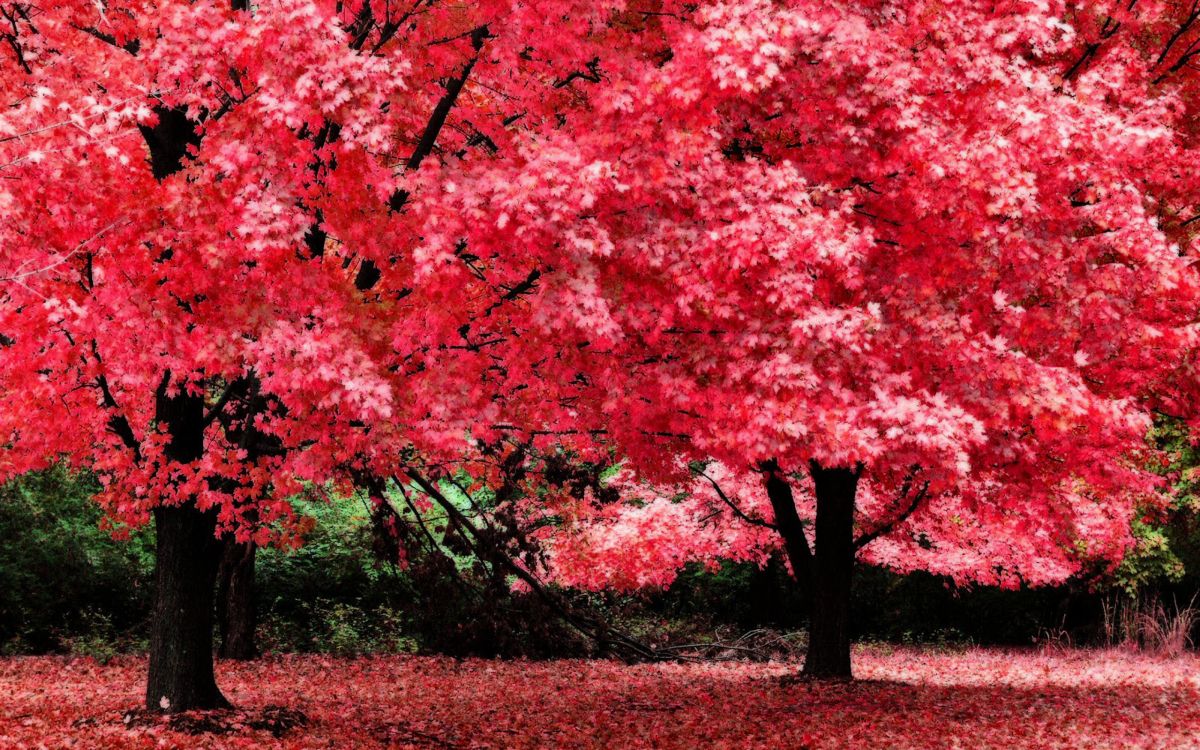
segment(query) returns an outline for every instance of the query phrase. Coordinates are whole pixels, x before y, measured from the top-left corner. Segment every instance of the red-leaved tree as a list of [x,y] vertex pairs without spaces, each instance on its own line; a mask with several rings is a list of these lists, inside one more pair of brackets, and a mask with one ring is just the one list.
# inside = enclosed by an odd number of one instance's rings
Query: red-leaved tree
[[569,291],[577,282],[564,273],[547,282],[550,270],[520,247],[438,242],[419,198],[432,181],[441,195],[454,193],[455,174],[500,166],[548,132],[586,129],[585,87],[597,81],[600,55],[636,64],[659,46],[652,15],[623,16],[617,4],[571,2],[483,3],[274,0],[260,3],[124,0],[0,3],[0,214],[0,479],[62,460],[96,471],[105,487],[99,498],[117,529],[153,522],[157,532],[157,601],[152,627],[146,706],[155,711],[225,706],[212,665],[213,584],[223,535],[242,544],[296,543],[304,526],[285,499],[306,485],[392,476],[406,466],[463,460],[470,430],[530,414],[554,422],[570,408],[555,394],[571,379],[557,365],[552,328],[525,299],[544,282]]
[[661,9],[664,51],[652,65],[599,66],[606,89],[591,99],[589,130],[553,132],[509,162],[508,181],[489,169],[456,178],[452,195],[427,186],[427,243],[447,254],[456,242],[523,248],[578,280],[570,298],[543,292],[543,314],[574,340],[577,430],[604,438],[655,491],[631,489],[625,507],[594,502],[552,511],[562,522],[548,533],[563,578],[589,585],[665,583],[687,558],[756,555],[779,546],[813,597],[808,675],[850,676],[848,607],[854,556],[904,569],[925,568],[963,580],[1010,585],[1059,581],[1095,561],[1118,559],[1130,543],[1129,521],[1159,490],[1144,440],[1153,408],[1188,416],[1193,402],[1195,326],[1200,300],[1193,236],[1198,204],[1194,57],[1200,52],[1200,8],[1192,3],[1011,2],[951,5],[925,1],[853,3],[738,1]]

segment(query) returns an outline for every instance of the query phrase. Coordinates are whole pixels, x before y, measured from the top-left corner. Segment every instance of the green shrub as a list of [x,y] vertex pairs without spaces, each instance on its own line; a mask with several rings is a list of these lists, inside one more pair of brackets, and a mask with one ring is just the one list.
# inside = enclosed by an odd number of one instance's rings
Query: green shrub
[[136,532],[128,542],[118,542],[100,528],[101,511],[90,499],[99,487],[88,473],[72,473],[63,465],[50,470],[34,473],[0,486],[0,624],[0,649],[7,653],[59,651],[74,648],[98,648],[99,639],[111,639],[113,649],[136,644],[145,632],[153,564],[153,535]]

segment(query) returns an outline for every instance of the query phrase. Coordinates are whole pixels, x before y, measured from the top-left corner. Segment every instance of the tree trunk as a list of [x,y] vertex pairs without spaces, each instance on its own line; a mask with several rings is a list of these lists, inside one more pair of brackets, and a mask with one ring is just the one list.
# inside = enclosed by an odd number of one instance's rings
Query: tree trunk
[[794,619],[798,613],[787,612],[782,605],[779,581],[780,561],[777,556],[771,555],[763,567],[752,569],[750,574],[748,595],[749,603],[747,621],[740,624],[749,627],[761,627],[765,625],[778,628],[790,618]]
[[854,558],[853,529],[856,493],[859,474],[857,469],[839,468],[825,469],[814,463],[811,468],[816,497],[815,552],[813,563],[812,591],[813,595],[809,644],[804,669],[804,676],[823,679],[852,679],[849,628],[849,611]]
[[230,537],[225,539],[217,582],[217,619],[220,636],[219,659],[250,660],[258,656],[255,640],[256,617],[254,591],[256,545],[252,542],[240,543]]
[[[213,665],[213,594],[221,547],[215,535],[216,521],[215,511],[201,513],[191,501],[179,505],[159,507],[154,510],[156,534],[156,602],[151,628],[149,670],[146,693],[146,707],[153,711],[179,712],[188,710],[227,707],[228,703],[215,684]],[[156,420],[165,427],[171,438],[163,453],[171,462],[185,464],[196,460],[203,455],[204,402],[202,397],[183,392],[175,396],[166,395],[171,375],[167,373],[157,393]]]
[[146,694],[146,708],[155,711],[175,712],[225,707],[229,704],[216,686],[213,665],[213,592],[221,546],[215,537],[215,514],[199,512],[192,504],[176,507],[161,507],[154,510],[156,533],[156,605],[151,629],[149,671]]

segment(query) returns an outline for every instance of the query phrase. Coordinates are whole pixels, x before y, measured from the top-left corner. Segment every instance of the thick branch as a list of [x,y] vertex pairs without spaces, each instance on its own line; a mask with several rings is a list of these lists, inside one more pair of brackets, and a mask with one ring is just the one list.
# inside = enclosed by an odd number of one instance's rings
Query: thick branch
[[[1097,41],[1086,44],[1080,56],[1068,69],[1063,75],[1063,82],[1070,81],[1084,70],[1089,62],[1096,56],[1103,43],[1115,35],[1121,27],[1121,23],[1108,15],[1102,24],[1099,37]],[[1126,10],[1132,10],[1138,0],[1130,0]]]
[[1200,0],[1196,0],[1192,5],[1187,15],[1181,22],[1179,26],[1173,34],[1169,37],[1162,50],[1155,62],[1155,66],[1160,65],[1165,61],[1174,45],[1183,37],[1197,20],[1200,20]]
[[370,0],[366,0],[362,5],[359,12],[354,21],[347,29],[352,38],[350,45],[351,49],[357,51],[361,50],[375,24],[375,20]]
[[20,34],[19,26],[16,17],[16,10],[10,11],[0,8],[0,15],[8,21],[12,29],[11,33],[6,33],[0,34],[0,38],[8,42],[14,53],[15,58],[17,62],[26,74],[31,75],[33,72],[24,54],[24,49],[21,45],[19,40]]
[[595,58],[588,62],[586,71],[577,71],[573,72],[564,78],[554,83],[553,88],[558,89],[563,88],[570,84],[573,80],[580,79],[592,83],[599,83],[601,80],[601,74],[599,68],[600,61],[599,58]]
[[105,375],[97,375],[96,381],[101,390],[104,405],[113,412],[108,421],[108,429],[121,438],[124,444],[134,452],[136,462],[141,462],[140,444],[127,419],[122,412],[112,393]]
[[506,302],[512,301],[523,295],[533,291],[536,287],[538,281],[542,274],[541,270],[535,268],[529,273],[525,279],[513,286],[507,289],[506,293],[497,301],[492,304],[484,311],[483,316],[486,317],[490,316],[494,310],[500,307]]
[[188,119],[185,109],[181,107],[171,108],[159,105],[153,109],[159,120],[153,126],[137,125],[149,147],[153,177],[160,182],[169,176],[183,169],[184,160],[188,155],[189,146],[199,146],[200,136],[196,130],[196,124]]
[[137,56],[140,50],[141,43],[139,39],[130,39],[123,44],[119,44],[115,36],[102,31],[94,26],[75,26],[76,29],[119,49],[121,49],[133,56]]
[[[435,107],[413,153],[405,165],[407,170],[417,169],[426,157],[432,153],[438,137],[470,74],[477,62],[484,42],[488,35],[488,27],[484,25],[473,30],[470,37],[473,48],[476,54],[468,61],[460,75],[447,81],[445,85],[445,93]],[[397,190],[390,198],[389,207],[392,212],[399,212],[407,202],[409,195],[406,190]]]
[[791,486],[781,471],[777,460],[771,459],[760,464],[760,469],[766,474],[766,489],[775,517],[775,524],[785,544],[785,548],[796,579],[806,589],[811,578],[813,555],[807,540],[802,521],[798,515]]
[[[134,452],[135,462],[140,462],[142,457],[139,443],[133,430],[115,398],[105,375],[102,373],[96,376],[96,382],[101,391],[103,404],[108,409],[113,412],[108,423],[108,429],[118,436],[126,446]],[[93,356],[99,364],[103,364],[96,344],[93,340],[91,346]]]
[[[473,30],[470,37],[475,54],[467,63],[459,76],[451,79],[445,84],[446,92],[435,107],[418,143],[416,148],[406,164],[407,170],[413,170],[419,167],[422,162],[434,149],[437,139],[471,72],[478,60],[484,41],[488,35],[488,27],[484,25]],[[373,260],[364,259],[355,278],[355,286],[359,291],[366,292],[373,288],[383,275]],[[394,192],[389,199],[389,211],[395,213],[401,211],[409,199],[408,191],[401,189]]]
[[1173,74],[1181,69],[1194,59],[1200,52],[1200,40],[1192,42],[1174,63],[1151,82],[1155,85],[1160,84]]

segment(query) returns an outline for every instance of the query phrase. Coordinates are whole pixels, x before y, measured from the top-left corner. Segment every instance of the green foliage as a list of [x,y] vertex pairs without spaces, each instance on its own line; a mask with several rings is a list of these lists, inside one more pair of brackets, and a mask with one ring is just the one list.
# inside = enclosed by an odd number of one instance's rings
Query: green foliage
[[0,649],[7,653],[52,651],[73,648],[101,650],[96,639],[105,640],[111,647],[136,646],[143,632],[150,599],[150,584],[153,567],[153,536],[147,532],[134,533],[128,542],[117,542],[100,528],[101,513],[89,498],[98,489],[94,479],[86,473],[73,473],[62,465],[0,486],[0,603]]
[[[432,652],[456,655],[549,657],[588,654],[594,646],[578,636],[533,594],[512,591],[506,570],[475,558],[463,535],[438,507],[421,514],[426,531],[407,539],[405,567],[381,547],[371,505],[361,497],[296,501],[298,510],[316,521],[299,551],[259,550],[257,568],[259,639],[263,651],[304,651],[349,655],[370,652]],[[118,652],[143,649],[152,591],[153,531],[136,531],[128,541],[117,541],[101,528],[101,513],[89,499],[97,486],[90,476],[60,467],[21,478],[0,488],[0,654],[70,651],[105,659]],[[931,575],[902,576],[862,566],[856,576],[853,620],[859,637],[891,642],[953,645],[964,642],[1027,644],[1049,628],[1070,633],[1074,643],[1090,642],[1103,620],[1099,592],[1079,586],[1010,592],[984,588],[957,590]],[[714,570],[691,565],[668,592],[570,594],[619,627],[654,645],[705,641],[717,633],[739,633],[761,628],[792,634],[805,626],[805,605],[785,566],[777,559],[765,568],[729,562]],[[1172,475],[1180,484],[1180,499],[1167,516],[1150,519],[1135,526],[1140,545],[1117,573],[1118,586],[1133,593],[1176,586],[1172,593],[1185,602],[1200,570],[1196,526],[1200,474],[1186,462],[1200,463],[1200,452],[1183,439]],[[452,486],[444,493],[464,515],[471,516],[488,497],[467,498]],[[401,497],[392,497],[393,504],[414,520]]]
[[259,550],[257,570],[258,602],[263,615],[304,623],[310,613],[307,608],[319,600],[356,602],[365,608],[378,604],[378,582],[382,573],[371,554],[370,535],[365,506],[359,498],[341,498],[326,502],[296,501],[297,510],[314,518],[316,522],[303,547],[292,552],[270,548]]
[[92,657],[102,663],[106,663],[113,657],[120,653],[145,651],[148,647],[146,639],[141,632],[121,632],[114,627],[111,613],[92,609],[81,612],[79,626],[74,633],[64,635],[62,639],[62,648],[73,654]]
[[1160,470],[1170,483],[1173,496],[1170,504],[1164,511],[1151,513],[1133,524],[1136,545],[1115,573],[1115,586],[1132,598],[1163,590],[1195,590],[1200,584],[1200,445],[1193,443],[1187,426],[1177,420],[1163,418],[1154,426],[1149,439],[1169,455],[1169,463]]
[[304,651],[348,655],[370,652],[402,653],[415,651],[416,643],[406,634],[407,626],[401,614],[407,600],[403,576],[396,566],[381,564],[373,553],[368,507],[360,496],[319,501],[296,500],[297,510],[317,521],[304,546],[294,551],[260,549],[256,570],[258,591],[260,647],[275,652]]
[[[128,540],[118,541],[101,528],[102,513],[90,498],[98,488],[92,477],[60,467],[23,477],[0,488],[0,655],[68,651],[104,660],[119,652],[145,650],[146,626],[152,603],[154,534],[151,528],[134,532]],[[362,499],[342,498],[328,503],[297,501],[300,510],[318,520],[305,548],[290,554],[273,549],[260,550],[257,570],[260,638],[267,650],[342,653],[414,651],[415,643],[404,634],[402,586],[397,585],[398,571],[376,563]]]
[[264,650],[274,652],[290,652],[303,651],[349,656],[371,653],[416,653],[419,649],[419,643],[407,633],[407,626],[401,613],[385,605],[366,609],[359,603],[319,599],[312,602],[301,603],[296,612],[303,616],[289,619],[276,612],[269,612],[259,626],[258,637]]
[[1188,567],[1181,558],[1179,552],[1186,542],[1186,538],[1180,538],[1182,529],[1171,524],[1157,525],[1138,520],[1134,522],[1132,529],[1137,545],[1124,559],[1116,572],[1115,583],[1124,593],[1134,598],[1141,592],[1163,583],[1177,583],[1183,580],[1188,571]]
[[[431,528],[440,541],[438,554],[416,555],[405,569],[379,558],[368,507],[362,497],[334,498],[325,501],[295,500],[297,509],[317,521],[300,550],[259,549],[256,576],[260,648],[266,651],[336,653],[438,651],[458,655],[511,655],[544,656],[570,652],[579,646],[562,635],[563,627],[530,595],[510,592],[505,580],[495,578],[460,548],[442,525]],[[106,659],[118,652],[145,649],[146,625],[152,604],[153,532],[149,529],[134,532],[128,541],[117,541],[101,528],[101,514],[90,498],[97,488],[93,478],[60,467],[13,481],[0,489],[0,655],[68,651]]]
[[390,498],[407,564],[403,579],[408,592],[408,621],[423,650],[456,656],[542,658],[585,655],[591,645],[569,626],[535,593],[514,590],[511,570],[496,562],[499,555],[523,557],[528,564],[536,553],[515,531],[518,524],[498,513],[471,531],[454,516],[478,520],[481,509],[495,510],[496,496],[489,489],[468,495],[453,481],[442,482],[440,490],[457,515],[436,506],[423,512],[397,495]]

